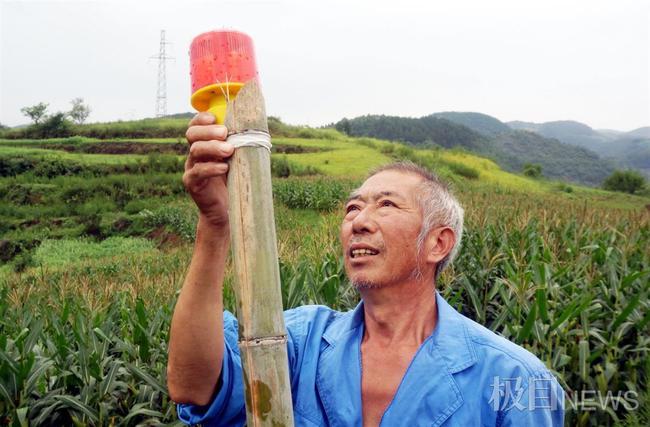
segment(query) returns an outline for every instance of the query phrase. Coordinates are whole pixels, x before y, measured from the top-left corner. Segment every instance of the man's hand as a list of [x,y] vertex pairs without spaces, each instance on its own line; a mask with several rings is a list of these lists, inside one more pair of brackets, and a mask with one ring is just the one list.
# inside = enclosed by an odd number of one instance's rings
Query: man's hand
[[226,142],[227,134],[227,127],[220,125],[216,125],[214,116],[206,111],[198,114],[190,121],[186,136],[187,140],[190,145],[189,154],[185,163],[185,169],[183,177],[183,183],[198,207],[201,215],[209,224],[220,228],[228,226],[228,207],[227,176],[228,166],[227,159],[234,153],[234,147]]

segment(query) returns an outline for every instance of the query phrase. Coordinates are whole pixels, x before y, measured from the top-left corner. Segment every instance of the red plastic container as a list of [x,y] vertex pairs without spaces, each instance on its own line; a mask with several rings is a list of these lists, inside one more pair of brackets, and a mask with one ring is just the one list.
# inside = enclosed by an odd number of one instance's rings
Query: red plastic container
[[252,39],[247,35],[238,31],[225,30],[221,31],[213,31],[204,33],[194,38],[190,47],[190,58],[192,93],[204,87],[215,84],[234,82],[243,84],[257,77],[258,74]]

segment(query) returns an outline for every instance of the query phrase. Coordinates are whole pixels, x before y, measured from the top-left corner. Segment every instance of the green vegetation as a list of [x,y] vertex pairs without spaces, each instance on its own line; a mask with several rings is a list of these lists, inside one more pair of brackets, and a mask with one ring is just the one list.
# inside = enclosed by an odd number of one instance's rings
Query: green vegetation
[[481,134],[486,135],[492,135],[507,134],[511,130],[509,126],[495,118],[485,114],[470,112],[443,112],[434,114],[435,117],[443,118],[455,123],[460,124]]
[[[43,140],[0,140],[0,420],[6,425],[153,425],[174,423],[177,415],[166,391],[166,356],[170,317],[191,256],[197,213],[181,183],[183,156],[171,151],[148,153],[156,145],[172,151],[177,139],[139,141],[106,125],[83,125],[101,127],[125,140],[98,140],[85,137]],[[533,351],[554,372],[571,397],[584,390],[638,393],[639,408],[648,408],[649,350],[648,346],[650,274],[650,217],[645,207],[649,198],[537,179],[505,172],[493,161],[462,150],[425,149],[369,138],[354,138],[329,130],[301,129],[275,122],[276,131],[286,136],[273,138],[273,186],[284,308],[305,304],[326,304],[341,311],[354,307],[359,297],[345,277],[338,237],[343,201],[369,169],[395,159],[413,160],[450,180],[466,210],[466,233],[459,259],[442,277],[438,287],[451,304],[476,321]],[[647,425],[647,411],[631,411],[622,404],[616,409],[588,411],[567,402],[567,426]],[[224,299],[227,309],[236,310],[232,290],[233,270],[228,264]],[[121,141],[148,147],[125,150]]]
[[348,195],[354,187],[353,183],[335,179],[327,178],[320,178],[315,180],[297,179],[288,179],[275,182],[273,186],[273,190],[274,198],[284,204],[289,208],[296,209],[331,210],[338,206]]
[[620,168],[633,168],[644,173],[646,177],[650,177],[650,127],[641,128],[628,132],[609,132],[595,130],[583,123],[572,121],[555,121],[538,124],[523,122],[514,122],[508,123],[515,128],[530,130],[548,138],[555,138],[564,143],[586,148],[605,158],[612,159]]
[[[67,137],[72,135],[91,138],[106,139],[114,139],[128,135],[129,138],[183,138],[186,130],[189,119],[170,119],[162,118],[160,119],[149,119],[134,121],[121,121],[109,123],[101,123],[77,125],[70,124],[70,129],[63,134],[55,135],[57,137]],[[8,139],[22,139],[41,138],[43,137],[38,126],[29,126],[31,127],[9,129],[2,132],[0,137]]]
[[290,176],[295,176],[316,175],[321,173],[317,168],[310,166],[304,166],[295,162],[289,161],[286,155],[280,156],[275,156],[271,158],[271,172],[274,177],[282,178],[286,178]]
[[41,138],[47,138],[66,137],[72,135],[72,130],[70,122],[66,118],[66,113],[58,112],[48,117],[41,123],[34,126],[33,128],[36,135]]
[[[105,123],[75,124],[69,123],[69,129],[62,133],[66,133],[51,137],[68,137],[73,135],[78,137],[93,138],[104,140],[113,140],[126,137],[130,139],[165,138],[183,139],[189,122],[193,114],[182,114],[161,118],[153,118],[140,120],[120,121]],[[340,134],[332,129],[313,129],[288,125],[282,122],[278,118],[269,117],[269,130],[273,137],[283,137],[309,139],[320,139],[327,140],[340,138]],[[45,138],[37,125],[27,127],[4,129],[0,129],[0,138],[9,139],[22,139]],[[45,111],[38,119],[40,120],[45,117]]]
[[512,172],[520,172],[526,163],[540,164],[546,176],[553,179],[560,179],[593,186],[600,185],[603,180],[614,168],[612,164],[585,148],[561,143],[554,139],[546,138],[535,133],[523,130],[511,130],[505,124],[490,116],[474,113],[439,113],[419,118],[409,118],[389,116],[365,116],[339,122],[333,126],[353,136],[368,136],[407,143],[420,147],[460,148],[494,160],[503,168]]
[[90,107],[84,103],[83,98],[76,98],[71,101],[72,107],[68,114],[71,119],[77,124],[83,124],[89,115],[91,111]]
[[141,253],[155,250],[155,245],[151,240],[140,238],[128,238],[116,236],[114,237],[109,237],[99,242],[86,239],[68,239],[54,240],[48,239],[43,241],[35,252],[33,260],[36,265],[61,266],[68,264],[110,257],[122,253]]
[[612,191],[620,191],[634,194],[645,187],[645,178],[640,173],[631,170],[623,171],[617,170],[604,181],[603,186],[604,189]]
[[105,155],[83,154],[79,155],[63,151],[49,150],[43,150],[36,148],[17,147],[5,146],[0,146],[0,154],[5,162],[12,158],[27,156],[35,158],[39,158],[45,161],[48,160],[75,161],[80,163],[95,164],[115,164],[136,163],[143,160],[147,157],[136,155]]
[[538,178],[542,176],[542,166],[538,164],[526,163],[523,168],[523,174],[526,176],[533,178]]
[[21,113],[30,118],[35,124],[39,124],[39,123],[46,115],[48,104],[42,103],[42,102],[35,105],[21,108]]

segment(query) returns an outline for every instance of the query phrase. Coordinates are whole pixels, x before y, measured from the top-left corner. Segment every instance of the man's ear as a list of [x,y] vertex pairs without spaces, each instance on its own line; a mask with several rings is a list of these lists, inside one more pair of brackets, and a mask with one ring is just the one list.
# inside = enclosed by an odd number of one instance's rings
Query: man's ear
[[426,262],[429,263],[437,264],[449,254],[452,250],[456,241],[455,235],[452,229],[448,227],[441,227],[431,230],[426,240]]

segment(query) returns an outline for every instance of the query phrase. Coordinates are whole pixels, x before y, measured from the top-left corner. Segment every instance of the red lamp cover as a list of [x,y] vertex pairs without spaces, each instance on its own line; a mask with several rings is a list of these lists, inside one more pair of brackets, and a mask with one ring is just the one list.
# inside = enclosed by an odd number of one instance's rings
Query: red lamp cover
[[231,82],[245,83],[257,77],[258,73],[255,58],[252,39],[246,34],[236,31],[227,31],[212,31],[201,34],[193,39],[190,48],[190,60],[192,93],[203,87],[213,84]]

